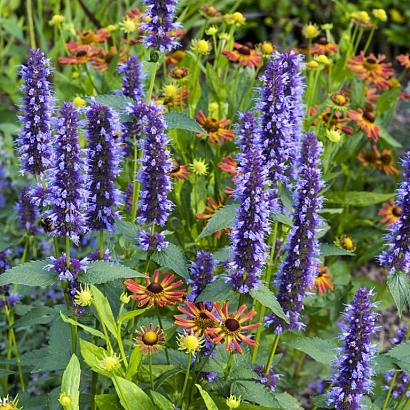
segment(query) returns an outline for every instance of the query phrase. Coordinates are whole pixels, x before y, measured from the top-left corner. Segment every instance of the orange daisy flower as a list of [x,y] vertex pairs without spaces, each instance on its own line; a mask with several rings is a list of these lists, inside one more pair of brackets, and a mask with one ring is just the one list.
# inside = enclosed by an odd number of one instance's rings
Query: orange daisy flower
[[236,349],[242,355],[243,351],[239,343],[243,342],[253,347],[257,346],[256,342],[245,335],[244,332],[255,329],[259,327],[259,323],[244,325],[243,324],[253,318],[257,313],[254,309],[245,314],[247,307],[244,303],[235,313],[229,314],[228,301],[224,301],[222,308],[217,302],[214,302],[214,311],[212,312],[207,311],[206,313],[209,318],[215,321],[216,325],[215,327],[206,329],[206,334],[209,335],[214,343],[225,343],[227,352],[231,352]]
[[188,68],[184,67],[176,67],[171,70],[170,69],[169,75],[174,79],[180,80],[186,78],[188,74]]
[[163,330],[159,326],[155,327],[151,323],[148,329],[144,326],[143,326],[138,330],[135,331],[135,339],[136,345],[140,346],[140,351],[144,354],[151,355],[158,352],[161,347],[165,345],[165,335]]
[[329,43],[325,37],[321,37],[319,40],[311,45],[311,53],[314,55],[325,55],[329,56],[333,54],[335,54],[339,52],[339,48],[337,44],[333,43]]
[[175,108],[173,107],[181,108],[186,107],[188,102],[188,91],[187,87],[184,86],[182,87],[177,88],[177,93],[174,95],[165,95],[161,97],[158,101],[159,101],[165,106],[169,108]]
[[334,290],[334,286],[331,281],[332,275],[328,272],[328,268],[322,265],[319,269],[317,276],[315,277],[314,286],[316,288],[319,295]]
[[57,61],[61,64],[66,65],[86,64],[90,61],[95,61],[95,57],[102,56],[106,53],[102,48],[98,48],[98,49],[93,46],[76,42],[68,42],[66,45],[67,51],[69,52],[69,56],[64,57],[59,57]]
[[234,43],[234,50],[230,51],[229,50],[225,50],[221,53],[231,61],[239,64],[240,67],[258,68],[258,67],[262,66],[263,62],[262,58],[254,48],[251,44],[243,45],[238,43]]
[[[338,111],[331,111],[330,107],[326,107],[324,111],[317,116],[317,119],[314,120],[313,124],[316,125],[321,122],[326,129],[335,129],[341,131],[347,135],[351,135],[353,131],[351,126],[345,124],[349,122],[349,118],[344,118],[342,112]],[[317,111],[317,107],[310,107],[309,112],[310,116],[315,116]]]
[[208,197],[208,199],[205,208],[206,213],[200,213],[196,215],[196,218],[202,220],[206,220],[211,218],[216,211],[222,207],[223,207],[223,202],[221,198],[219,197],[217,202],[213,197]]
[[234,131],[226,129],[231,123],[231,121],[227,119],[222,119],[218,120],[212,117],[205,117],[207,116],[200,110],[196,117],[197,121],[208,134],[197,134],[197,137],[204,138],[208,136],[210,142],[217,145],[221,145],[221,139],[225,141],[232,141],[235,135]]
[[210,311],[201,303],[195,304],[187,300],[185,302],[185,306],[179,306],[178,310],[186,316],[181,316],[175,315],[175,323],[176,325],[192,331],[199,335],[206,335],[206,331],[207,329],[215,327],[217,323],[212,319],[208,317],[206,312]]
[[374,145],[371,151],[363,150],[361,150],[358,155],[357,159],[365,166],[373,168],[376,168],[376,162],[380,154],[376,147]]
[[375,120],[374,113],[369,111],[363,111],[360,107],[357,111],[349,110],[348,114],[351,119],[356,122],[357,126],[363,131],[364,131],[367,136],[377,142],[379,135],[379,128],[374,122]]
[[390,87],[388,80],[394,73],[391,63],[382,63],[385,59],[385,55],[379,55],[377,59],[374,54],[370,54],[367,58],[362,51],[360,55],[356,56],[348,61],[348,68],[356,73],[358,77],[364,79],[369,83],[374,84],[377,88],[382,89],[389,89]]
[[409,54],[402,54],[397,56],[396,55],[396,60],[399,61],[400,65],[407,69],[410,69],[410,58]]
[[350,100],[347,92],[343,90],[335,93],[330,96],[330,98],[333,104],[334,104],[334,108],[337,109],[344,110],[350,104]]
[[392,151],[389,149],[383,149],[382,153],[379,155],[376,161],[376,168],[380,169],[382,171],[387,175],[392,175],[399,176],[400,172],[395,166],[393,159]]
[[402,211],[401,207],[395,204],[394,199],[390,199],[390,201],[386,203],[385,202],[379,212],[377,213],[383,217],[379,220],[383,223],[388,226],[395,222],[399,220],[401,215]]
[[174,160],[172,170],[168,174],[168,175],[177,179],[183,180],[187,180],[189,175],[191,174],[191,172],[188,167],[187,165],[182,165],[175,161]]
[[152,280],[149,278],[148,273],[145,282],[145,286],[136,282],[132,279],[127,279],[124,283],[129,291],[133,293],[130,297],[135,300],[139,301],[138,307],[142,307],[148,304],[149,306],[156,305],[160,307],[171,305],[181,301],[186,291],[185,289],[177,290],[177,289],[184,285],[182,280],[175,281],[175,276],[169,273],[165,275],[161,282],[159,282],[160,274],[160,269],[155,269]]
[[102,28],[95,32],[89,30],[82,32],[78,30],[77,29],[77,33],[80,39],[81,44],[103,43],[109,38],[111,37],[111,35],[107,30]]
[[236,161],[230,156],[226,156],[228,157],[223,158],[221,162],[218,164],[218,168],[234,176],[236,176],[238,174],[237,167],[237,161]]

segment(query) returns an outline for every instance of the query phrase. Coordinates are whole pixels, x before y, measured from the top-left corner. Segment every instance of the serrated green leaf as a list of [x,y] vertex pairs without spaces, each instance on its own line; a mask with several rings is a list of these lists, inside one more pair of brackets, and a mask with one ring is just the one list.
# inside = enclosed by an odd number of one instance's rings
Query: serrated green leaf
[[116,222],[116,232],[122,234],[128,241],[136,243],[135,242],[137,241],[140,230],[138,226],[131,222],[123,220],[121,220]]
[[155,391],[151,391],[151,396],[154,403],[160,410],[174,410],[175,408],[171,401],[170,401],[165,397],[161,394]]
[[399,315],[401,315],[406,306],[410,304],[410,285],[407,273],[401,272],[395,271],[397,272],[390,273],[387,279],[387,284],[390,292],[394,300],[398,310]]
[[119,377],[113,377],[112,379],[117,393],[120,399],[122,406],[127,410],[143,409],[146,410],[155,410],[155,407],[152,402],[148,395],[139,387],[134,383],[123,378]]
[[197,241],[218,231],[222,229],[233,227],[232,226],[236,216],[236,212],[239,207],[239,204],[228,204],[221,208],[216,211],[209,220],[207,224],[197,238]]
[[222,278],[217,278],[215,281],[207,285],[203,291],[200,294],[197,299],[198,302],[203,301],[222,301],[226,300],[229,294],[232,290],[232,286],[229,282],[225,282]]
[[296,398],[285,392],[282,393],[276,394],[275,394],[274,398],[278,401],[280,408],[287,410],[303,410],[303,408],[299,403]]
[[277,221],[283,224],[288,226],[292,226],[293,225],[291,217],[282,213],[272,213],[271,216],[272,220]]
[[164,116],[168,128],[173,129],[181,129],[198,133],[205,133],[204,129],[200,126],[198,122],[193,119],[189,117],[184,113],[180,112],[166,112]]
[[0,276],[0,286],[3,286],[7,284],[17,284],[29,286],[44,287],[54,284],[57,280],[57,274],[52,271],[48,271],[45,267],[49,262],[45,260],[40,260],[38,261],[33,261],[23,264],[17,266],[7,270],[2,274]]
[[322,243],[321,245],[320,243],[320,256],[324,257],[331,256],[352,256],[356,255],[354,253],[339,247],[335,245],[326,243]]
[[195,385],[198,389],[203,399],[206,406],[207,410],[218,410],[218,408],[217,406],[211,397],[199,384],[195,384]]
[[99,261],[92,261],[87,267],[87,271],[80,274],[78,278],[79,281],[84,283],[91,284],[101,284],[109,282],[114,280],[138,277],[145,278],[145,275],[134,270],[126,266],[117,263],[106,261]]
[[272,310],[272,312],[287,323],[289,323],[289,321],[285,314],[285,313],[277,300],[275,296],[263,283],[256,288],[251,290],[250,293],[252,297],[264,306]]
[[73,354],[63,374],[62,378],[61,389],[61,393],[69,394],[72,400],[72,403],[68,409],[75,410],[79,410],[79,391],[81,370],[79,361],[76,355]]
[[407,372],[410,372],[410,343],[408,340],[407,342],[397,345],[387,352],[386,353],[385,355],[391,357],[398,366],[403,370]]
[[105,340],[105,337],[103,333],[95,328],[84,325],[72,319],[60,312],[61,317],[64,322],[81,328],[88,333],[89,333],[104,340]]
[[14,326],[18,328],[33,326],[37,324],[46,324],[51,322],[57,317],[58,313],[53,309],[49,307],[45,306],[39,306],[41,307],[36,307],[32,309],[26,314],[15,321]]
[[189,278],[188,268],[185,256],[181,248],[176,245],[170,242],[167,247],[163,250],[159,252],[155,252],[152,256],[152,260],[159,264],[162,267],[170,268],[176,273],[187,281]]
[[274,409],[280,408],[278,402],[272,392],[266,388],[263,384],[255,381],[241,380],[234,380],[231,385],[231,392],[238,397],[238,396],[242,396],[242,398],[246,398],[246,400],[254,403]]
[[331,342],[332,341],[322,339],[318,337],[309,337],[294,335],[289,334],[283,341],[286,345],[293,348],[301,351],[305,353],[311,357],[315,360],[321,363],[326,365],[330,365],[332,361],[336,359],[336,344]]
[[331,192],[327,193],[326,197],[327,203],[335,203],[353,206],[363,207],[372,205],[384,202],[395,196],[395,193],[381,193],[377,192],[357,191],[351,191],[349,192]]
[[225,262],[229,257],[230,252],[231,250],[230,246],[226,246],[226,247],[221,248],[214,252],[214,259],[222,263],[223,262]]
[[135,104],[135,100],[129,97],[122,95],[107,94],[105,95],[101,95],[97,96],[89,97],[89,101],[96,101],[96,102],[107,106],[115,111],[119,114],[121,121],[126,121],[129,119],[129,115],[126,111],[127,106],[130,104]]

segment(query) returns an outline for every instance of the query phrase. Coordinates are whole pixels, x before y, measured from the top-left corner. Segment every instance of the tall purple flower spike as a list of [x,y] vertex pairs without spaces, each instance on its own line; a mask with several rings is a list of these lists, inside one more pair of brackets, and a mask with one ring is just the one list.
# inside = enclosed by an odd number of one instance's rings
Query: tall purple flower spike
[[52,236],[67,237],[71,238],[74,243],[78,243],[80,234],[85,231],[85,222],[84,211],[86,198],[85,181],[85,167],[79,144],[78,135],[78,114],[72,103],[64,103],[61,109],[61,116],[57,119],[56,124],[55,142],[56,146],[55,153],[55,163],[50,176],[50,181],[51,191],[49,194],[52,207],[46,214],[49,219],[53,222],[54,228],[50,233]]
[[140,61],[137,56],[131,55],[124,64],[121,65],[118,70],[123,76],[122,87],[122,94],[133,99],[138,101],[143,95],[143,77],[141,65]]
[[265,262],[267,246],[265,240],[269,230],[268,218],[269,206],[268,193],[265,189],[267,182],[267,169],[264,164],[259,143],[259,132],[257,128],[255,119],[252,113],[248,112],[241,115],[242,125],[238,134],[237,140],[241,150],[238,156],[238,177],[236,182],[235,197],[240,204],[233,227],[231,236],[232,242],[232,260],[230,264],[230,273],[229,280],[235,289],[242,293],[246,293],[258,286],[262,268]]
[[410,149],[405,155],[402,163],[403,165],[403,172],[402,181],[400,187],[397,191],[397,205],[401,208],[402,212],[399,220],[393,223],[390,228],[391,230],[387,237],[387,242],[388,249],[380,255],[379,260],[382,265],[387,267],[390,271],[392,275],[398,271],[409,272],[410,266]]
[[178,43],[170,37],[170,32],[177,30],[179,28],[179,24],[174,22],[174,17],[177,1],[178,0],[143,0],[147,8],[145,14],[149,21],[143,24],[142,27],[146,34],[144,38],[144,45],[149,48],[159,49],[160,52],[170,51],[176,47]]
[[22,188],[22,189],[19,195],[18,201],[16,205],[17,217],[18,224],[20,228],[24,230],[28,235],[36,235],[38,232],[37,222],[39,215],[37,207],[33,205],[32,198],[32,193],[30,187],[27,185]]
[[334,363],[335,372],[332,379],[332,388],[328,394],[328,403],[337,410],[355,410],[360,408],[360,401],[363,395],[370,392],[372,385],[372,379],[373,372],[370,366],[375,350],[371,343],[371,338],[376,330],[375,324],[377,315],[373,310],[375,305],[371,302],[372,292],[364,288],[360,288],[356,293],[352,304],[347,306],[344,313],[344,320],[341,326],[341,332],[340,339],[343,343],[343,347],[339,348],[339,354],[337,359]]
[[302,130],[301,126],[304,113],[302,98],[305,86],[301,71],[303,57],[292,50],[281,54],[277,52],[268,64],[263,80],[262,95],[259,101],[259,109],[262,115],[261,120],[261,138],[262,152],[269,169],[269,179],[271,183],[271,194],[272,204],[276,205],[278,183],[287,183],[290,174],[292,176],[295,163],[295,154],[298,150],[300,143]]
[[281,333],[285,330],[296,330],[304,326],[299,320],[306,289],[312,286],[315,274],[319,265],[318,256],[318,244],[316,238],[317,228],[319,223],[317,213],[321,206],[322,200],[317,196],[322,186],[319,167],[319,157],[320,151],[316,137],[313,133],[307,133],[302,143],[300,155],[298,162],[298,171],[297,184],[294,196],[293,228],[289,235],[286,247],[287,255],[277,275],[275,283],[278,290],[277,298],[289,320],[289,324],[273,314],[267,321],[268,325],[272,326],[277,334]]
[[39,49],[32,49],[29,53],[27,64],[21,66],[21,75],[25,83],[20,89],[24,92],[23,103],[21,107],[21,114],[19,118],[22,127],[17,140],[17,148],[19,156],[21,172],[40,176],[51,167],[51,154],[52,152],[50,139],[51,135],[50,129],[51,107],[52,103],[51,86],[49,80],[51,74],[50,63]]
[[98,230],[107,229],[111,231],[114,229],[115,220],[119,217],[117,209],[119,202],[119,193],[115,188],[115,179],[119,172],[119,168],[120,152],[117,140],[119,129],[118,119],[114,112],[108,107],[94,102],[88,109],[86,114],[87,118],[87,125],[86,127],[88,140],[87,161],[87,179],[88,199],[86,217],[87,221],[87,225],[90,230]]
[[190,278],[188,282],[191,286],[191,289],[187,297],[188,301],[194,302],[199,295],[206,286],[214,280],[213,273],[214,273],[215,263],[212,253],[207,251],[201,250],[197,252],[195,261],[191,262],[190,274]]

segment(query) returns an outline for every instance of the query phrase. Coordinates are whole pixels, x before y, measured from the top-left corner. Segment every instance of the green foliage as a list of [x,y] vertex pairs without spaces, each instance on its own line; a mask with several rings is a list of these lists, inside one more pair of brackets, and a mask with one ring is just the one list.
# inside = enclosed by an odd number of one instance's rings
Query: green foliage
[[139,387],[135,384],[123,378],[115,376],[113,377],[113,381],[117,394],[124,409],[129,410],[133,410],[138,408],[142,408],[148,410],[155,410],[155,407],[148,395]]
[[200,393],[205,403],[207,410],[218,410],[218,408],[217,406],[209,394],[198,384],[194,385],[196,386]]
[[101,284],[113,281],[113,280],[130,278],[141,277],[145,277],[145,275],[141,273],[135,271],[126,266],[116,263],[105,261],[92,261],[87,267],[87,271],[82,273],[79,277],[79,280],[84,283],[93,284]]
[[13,283],[14,284],[45,287],[54,284],[57,280],[57,275],[52,271],[46,270],[47,261],[32,261],[9,269],[0,276],[0,286]]
[[63,374],[61,385],[61,393],[65,393],[69,395],[72,401],[70,409],[73,410],[79,410],[79,398],[80,394],[79,390],[80,386],[80,377],[81,373],[80,364],[77,356],[73,354]]
[[158,263],[162,267],[170,268],[184,279],[187,280],[189,276],[185,256],[181,248],[176,245],[170,242],[167,247],[163,251],[155,252],[152,256],[152,260]]
[[410,300],[410,285],[407,273],[403,272],[397,271],[390,273],[387,279],[387,283],[388,287],[397,307],[399,314],[401,315],[404,309],[409,306]]
[[335,203],[342,204],[346,206],[351,206],[364,207],[380,203],[388,200],[393,197],[394,197],[394,193],[363,192],[350,191],[352,192],[332,192],[327,194],[326,197],[327,202],[331,203]]
[[250,290],[250,293],[252,297],[264,306],[267,307],[273,311],[273,313],[282,319],[287,323],[289,323],[288,319],[276,298],[276,296],[265,285],[261,284],[258,288]]

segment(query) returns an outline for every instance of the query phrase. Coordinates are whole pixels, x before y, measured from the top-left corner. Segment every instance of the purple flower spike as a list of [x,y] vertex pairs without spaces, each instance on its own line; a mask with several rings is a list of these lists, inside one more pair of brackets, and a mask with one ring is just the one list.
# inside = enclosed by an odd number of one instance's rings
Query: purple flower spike
[[403,171],[402,182],[397,192],[398,197],[397,201],[397,205],[401,208],[402,212],[399,220],[391,225],[391,231],[387,237],[388,243],[388,249],[380,255],[379,259],[381,264],[390,269],[391,275],[399,271],[409,272],[410,268],[410,149],[405,155],[403,161]]
[[113,230],[115,221],[119,216],[116,209],[119,204],[119,193],[115,188],[115,178],[119,173],[119,167],[120,151],[116,138],[119,129],[117,117],[111,109],[104,105],[96,103],[93,103],[87,111],[87,125],[88,147],[87,157],[88,181],[87,187],[89,192],[86,217],[89,229],[94,230],[100,230],[104,229]]
[[139,100],[143,95],[143,89],[142,84],[143,78],[140,60],[135,55],[131,55],[128,59],[124,64],[120,66],[118,71],[123,75],[122,87],[122,91],[123,95],[134,99]]
[[176,47],[178,43],[170,37],[170,32],[177,30],[180,26],[174,22],[174,17],[177,1],[178,0],[143,0],[147,8],[145,14],[149,21],[141,26],[146,33],[144,39],[144,43],[146,47],[159,49],[160,52],[170,51]]
[[160,232],[156,232],[150,233],[145,231],[141,231],[139,235],[139,244],[141,249],[147,251],[159,251],[163,250],[168,246],[168,242],[165,239],[165,235]]
[[313,133],[307,133],[302,143],[298,166],[297,186],[294,196],[293,228],[289,235],[286,247],[287,255],[277,275],[276,284],[278,291],[277,298],[289,320],[289,324],[272,314],[267,323],[274,327],[276,333],[281,333],[285,330],[296,330],[302,328],[303,324],[298,320],[302,307],[306,289],[312,286],[315,274],[319,263],[318,258],[318,244],[315,238],[318,225],[318,218],[317,213],[321,206],[322,201],[318,194],[322,186],[319,167],[319,156],[320,152],[317,139]]
[[41,51],[37,49],[32,49],[29,53],[29,57],[26,65],[21,67],[21,75],[25,82],[20,89],[24,92],[23,103],[21,108],[22,114],[19,118],[22,125],[22,129],[17,140],[17,144],[20,161],[21,172],[41,176],[51,165],[50,121],[52,100],[51,89],[49,78],[51,74],[50,64]]
[[260,383],[264,385],[268,388],[273,392],[276,390],[276,384],[278,377],[275,373],[272,367],[270,369],[268,374],[266,376],[265,371],[265,367],[263,366],[258,366],[253,370],[259,375],[260,379]]
[[32,200],[30,187],[27,185],[22,188],[18,201],[16,205],[18,224],[20,228],[25,230],[28,235],[36,235],[38,232],[37,222],[38,216],[38,210],[33,204]]
[[363,395],[370,392],[372,385],[371,379],[373,372],[370,366],[375,350],[371,343],[371,337],[375,332],[376,328],[375,324],[377,315],[373,310],[375,305],[371,302],[372,292],[360,287],[356,293],[352,304],[347,306],[344,313],[344,320],[341,326],[341,331],[340,340],[343,341],[343,347],[338,349],[339,353],[338,359],[334,362],[335,372],[333,376],[332,388],[328,394],[328,403],[337,410],[356,410],[360,408],[360,400]]
[[301,126],[304,110],[302,99],[305,86],[301,72],[303,57],[292,51],[276,54],[268,65],[263,80],[264,85],[261,91],[262,96],[259,102],[259,109],[262,113],[261,124],[261,143],[265,160],[269,167],[269,179],[272,183],[271,189],[273,200],[277,195],[277,182],[286,183],[294,167],[295,157],[294,153],[298,150],[301,138]]
[[242,126],[238,136],[238,141],[241,151],[237,158],[239,175],[236,182],[235,196],[241,205],[237,212],[231,236],[232,242],[232,260],[230,264],[230,276],[228,280],[232,282],[233,288],[242,293],[246,293],[258,286],[261,270],[265,262],[267,246],[265,240],[269,230],[268,218],[269,206],[268,193],[265,189],[267,182],[267,169],[264,165],[258,138],[259,135],[254,116],[249,112],[241,115]]
[[214,280],[213,274],[215,266],[215,261],[211,252],[201,250],[197,252],[196,260],[192,262],[190,270],[190,278],[188,282],[192,286],[190,291],[187,297],[187,300],[194,302],[199,295],[206,286]]
[[78,243],[80,233],[84,231],[85,223],[84,210],[86,194],[84,173],[85,169],[78,139],[78,115],[74,106],[70,103],[64,103],[61,109],[61,116],[56,123],[55,145],[55,165],[52,171],[51,182],[50,202],[52,206],[51,210],[47,212],[47,216],[52,222],[55,228],[49,233],[53,236],[66,237],[70,237],[74,243]]
[[168,143],[168,139],[165,133],[166,129],[166,124],[160,107],[154,106],[148,106],[143,119],[144,125],[144,139],[142,143],[143,156],[141,162],[142,164],[138,174],[138,178],[141,184],[139,203],[139,214],[136,220],[140,223],[155,224],[161,226],[165,225],[172,208],[172,203],[167,197],[171,189],[171,182],[168,174],[172,168],[172,161],[169,152],[166,147]]

